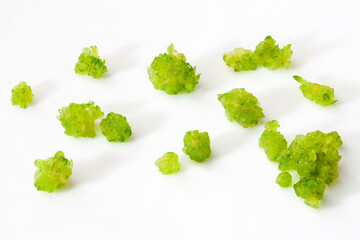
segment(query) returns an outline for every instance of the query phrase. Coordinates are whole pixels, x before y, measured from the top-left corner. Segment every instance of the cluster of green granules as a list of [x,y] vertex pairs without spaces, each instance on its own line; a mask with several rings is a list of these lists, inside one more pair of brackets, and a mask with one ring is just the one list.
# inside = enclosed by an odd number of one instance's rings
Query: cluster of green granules
[[33,98],[33,94],[31,89],[30,86],[27,85],[26,82],[22,81],[12,89],[12,95],[11,100],[13,105],[18,105],[22,108],[27,108],[30,103],[32,102]]
[[[289,171],[296,170],[301,178],[299,182],[293,186],[297,195],[305,200],[305,203],[312,207],[319,208],[319,202],[322,198],[325,189],[325,185],[329,185],[339,176],[338,171],[338,163],[341,158],[337,149],[342,145],[342,141],[337,132],[324,133],[318,130],[304,135],[297,135],[288,148],[284,147],[286,142],[283,136],[276,130],[279,126],[276,120],[266,124],[266,128],[259,140],[259,146],[264,149],[269,159],[273,161],[279,162],[279,170],[284,171]],[[277,181],[280,186],[284,186],[280,182],[286,181],[279,175]]]
[[164,174],[171,174],[179,171],[180,167],[180,164],[178,160],[178,155],[172,152],[168,152],[163,155],[163,156],[156,160],[155,164],[159,169],[160,172]]
[[194,90],[199,81],[200,74],[196,75],[196,67],[192,67],[188,62],[187,64],[184,54],[180,53],[175,50],[172,43],[168,48],[166,53],[161,54],[155,58],[148,69],[149,78],[153,85],[155,89],[162,90],[168,94],[173,95],[183,92],[187,92],[188,93]]
[[198,162],[202,162],[206,159],[211,155],[210,140],[209,136],[207,132],[203,132],[201,133],[197,130],[193,130],[195,131],[188,131],[185,135],[183,141],[184,143],[183,152],[188,155],[191,159],[196,161]]
[[334,89],[330,87],[316,83],[312,83],[306,80],[299,76],[293,76],[294,79],[301,84],[300,89],[305,97],[310,100],[322,106],[327,106],[332,104],[336,102],[338,100],[334,100]]
[[258,124],[261,119],[265,117],[262,109],[259,105],[258,99],[252,94],[248,92],[246,92],[244,88],[235,88],[229,92],[222,94],[218,94],[218,99],[221,103],[225,109],[226,115],[229,121],[235,121],[245,128],[252,127]]
[[106,137],[109,142],[123,142],[127,140],[131,135],[132,133],[131,128],[126,118],[120,114],[110,112],[100,123],[101,130],[103,135]]
[[73,161],[66,159],[64,154],[62,151],[58,151],[54,156],[44,160],[39,159],[35,160],[35,165],[37,169],[34,176],[34,184],[38,191],[45,191],[50,193],[63,187],[66,183],[72,174]]
[[94,78],[100,78],[106,71],[107,73],[107,68],[105,65],[105,61],[100,58],[98,54],[98,50],[96,46],[91,46],[83,49],[82,53],[79,57],[75,67],[75,72],[78,74],[82,74],[82,75],[86,74],[93,77]]
[[292,55],[291,45],[289,44],[282,48],[282,49],[277,45],[275,40],[271,36],[267,36],[264,40],[257,45],[255,51],[253,51],[241,48],[237,48],[232,51],[228,52],[223,55],[223,59],[228,66],[237,72],[243,71],[254,70],[259,66],[263,66],[271,70],[275,70],[281,68],[289,69],[291,64],[290,59]]

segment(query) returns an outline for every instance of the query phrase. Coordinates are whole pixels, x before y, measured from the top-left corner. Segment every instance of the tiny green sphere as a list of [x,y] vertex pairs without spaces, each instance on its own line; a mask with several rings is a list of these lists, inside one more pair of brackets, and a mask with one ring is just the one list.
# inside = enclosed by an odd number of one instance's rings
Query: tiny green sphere
[[12,95],[11,100],[13,105],[18,105],[22,108],[27,108],[30,103],[32,102],[33,98],[33,94],[31,89],[30,86],[27,85],[26,82],[22,81],[12,89]]
[[287,142],[283,135],[279,132],[277,130],[278,127],[280,127],[278,121],[274,120],[272,121],[268,121],[265,125],[265,129],[261,136],[259,140],[259,147],[264,149],[265,152],[267,156],[270,161],[279,161],[279,158],[283,151],[287,150]]
[[103,60],[99,57],[98,52],[97,46],[91,46],[83,49],[82,53],[79,57],[74,70],[78,74],[84,75],[85,74],[93,77],[94,78],[100,78],[104,73],[108,71],[106,66],[105,65],[105,60]]
[[188,131],[185,135],[183,140],[184,144],[183,151],[186,154],[193,160],[198,162],[202,162],[206,159],[211,155],[210,140],[209,136],[207,132],[203,132],[201,133],[197,130],[193,130],[195,131]]
[[233,50],[234,51],[227,52],[223,55],[223,59],[227,66],[231,68],[236,72],[254,70],[256,69],[258,65],[255,55],[253,51],[249,50],[240,47]]
[[258,124],[260,120],[265,117],[262,109],[259,105],[258,99],[252,94],[248,92],[246,92],[244,88],[235,88],[229,92],[222,94],[218,94],[218,99],[221,103],[225,109],[225,113],[229,121],[235,121],[245,128],[252,127]]
[[160,172],[165,175],[174,173],[179,171],[180,167],[180,164],[178,160],[178,155],[172,152],[168,152],[163,155],[163,156],[156,160],[155,165],[156,166],[158,167]]
[[286,172],[281,172],[278,176],[276,180],[276,183],[280,185],[279,186],[283,187],[287,187],[291,186],[292,182],[292,177],[290,173]]
[[297,196],[303,198],[305,203],[310,206],[314,208],[319,208],[319,201],[322,200],[325,189],[325,184],[324,182],[311,177],[311,178],[304,177],[294,185],[294,189]]
[[123,142],[127,140],[131,135],[132,133],[131,128],[126,118],[120,114],[114,113],[112,112],[108,114],[107,115],[105,119],[104,117],[100,123],[101,130],[103,135],[106,137],[109,142]]
[[73,161],[66,159],[64,154],[62,151],[58,151],[54,156],[44,160],[39,159],[35,160],[35,165],[37,169],[34,176],[34,185],[38,191],[45,191],[50,193],[55,191],[63,187],[66,183],[72,174]]

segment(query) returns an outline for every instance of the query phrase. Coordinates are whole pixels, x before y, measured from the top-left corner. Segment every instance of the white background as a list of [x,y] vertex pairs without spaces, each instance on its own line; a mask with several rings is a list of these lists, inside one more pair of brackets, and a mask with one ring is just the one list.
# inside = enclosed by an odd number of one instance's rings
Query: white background
[[[74,0],[52,1],[0,0],[0,163],[0,239],[244,239],[359,239],[360,209],[360,134],[360,81],[359,77],[360,35],[360,1],[328,0],[198,1],[193,0],[171,1],[106,1]],[[265,121],[274,119],[281,123],[280,130],[290,142],[295,136],[319,129],[325,132],[337,130],[345,143],[340,151],[342,158],[339,165],[340,178],[327,188],[319,210],[312,209],[296,196],[292,188],[282,189],[274,182],[279,172],[276,165],[268,161],[263,151],[258,148],[258,140],[263,130]],[[58,109],[72,102],[81,103],[93,100],[106,114],[112,111],[126,115],[134,133],[128,143],[109,143],[100,133],[95,139],[67,137],[60,123],[56,118]],[[171,42],[179,52],[184,53],[190,63],[197,66],[197,72],[202,74],[194,93],[171,96],[156,90],[148,79],[147,68],[155,56],[165,51]],[[223,53],[239,46],[252,49],[267,35],[271,35],[282,46],[291,42],[293,53],[291,70],[271,71],[261,68],[255,71],[238,73],[231,71],[222,60]],[[258,98],[266,116],[263,122],[254,128],[246,129],[227,120],[216,95],[236,88],[243,87]],[[48,158],[60,150],[64,151],[66,156],[74,161],[73,174],[65,188],[53,194],[36,191],[33,185],[34,160]],[[213,153],[209,160],[199,165],[182,153],[182,138],[187,130],[209,131]],[[74,66],[83,47],[97,44],[100,56],[106,60],[109,71],[101,80],[74,74]],[[295,73],[309,80],[332,86],[338,102],[332,106],[322,108],[304,98],[298,88],[299,84],[291,78]],[[27,110],[11,106],[11,88],[21,81],[25,81],[33,88],[34,102]],[[182,171],[168,176],[162,175],[154,165],[155,160],[168,150],[178,153]]]

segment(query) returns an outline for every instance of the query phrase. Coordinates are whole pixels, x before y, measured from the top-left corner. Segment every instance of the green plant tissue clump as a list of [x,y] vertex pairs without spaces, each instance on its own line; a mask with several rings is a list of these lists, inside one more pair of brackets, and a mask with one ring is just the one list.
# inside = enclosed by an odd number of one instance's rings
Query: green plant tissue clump
[[312,83],[306,80],[299,76],[294,75],[296,76],[293,76],[294,79],[301,84],[300,89],[305,97],[310,100],[322,106],[327,106],[332,104],[336,102],[338,100],[334,100],[334,89],[330,87],[316,83]]
[[188,62],[187,64],[184,54],[180,53],[175,50],[172,43],[168,48],[166,53],[161,54],[155,58],[148,69],[149,78],[153,85],[155,89],[162,90],[168,94],[173,95],[183,92],[187,92],[188,93],[194,90],[199,81],[200,74],[196,75],[196,67],[192,67]]
[[130,137],[132,133],[131,128],[126,118],[120,114],[117,114],[112,112],[108,114],[107,115],[105,119],[104,117],[100,123],[101,130],[103,135],[106,137],[109,142],[124,142]]
[[12,89],[12,95],[11,100],[13,105],[18,105],[22,108],[27,108],[30,103],[32,102],[33,98],[33,94],[31,89],[30,86],[27,85],[26,82],[22,81]]
[[78,74],[82,74],[82,75],[86,74],[93,77],[94,78],[100,78],[104,73],[108,71],[106,66],[105,65],[105,60],[103,60],[99,57],[98,52],[97,46],[91,46],[83,49],[82,53],[79,57],[75,67],[75,72]]
[[55,191],[63,187],[66,183],[72,174],[73,161],[66,159],[64,154],[62,151],[58,151],[54,156],[44,160],[39,159],[35,160],[35,165],[37,169],[34,176],[34,184],[37,190],[41,191],[45,191],[50,193]]
[[229,121],[235,121],[245,128],[252,127],[258,124],[261,119],[265,117],[262,109],[259,105],[258,99],[252,94],[248,92],[246,92],[244,88],[236,88],[226,93],[218,95],[218,99],[221,103],[225,109],[225,113]]
[[172,152],[168,152],[163,155],[163,156],[156,160],[155,164],[159,169],[160,172],[166,175],[169,174],[171,174],[179,171],[180,167],[180,164],[178,160],[178,155]]
[[81,104],[71,103],[66,107],[59,109],[59,114],[57,117],[60,121],[65,130],[65,134],[70,136],[79,137],[90,137],[92,138],[96,136],[95,129],[95,120],[99,119],[104,115],[99,106],[95,105],[92,101],[86,104],[87,103]]
[[314,208],[319,208],[319,201],[322,200],[325,189],[325,184],[324,182],[312,177],[308,178],[309,177],[304,177],[294,185],[294,188],[296,195],[306,200],[303,201],[308,205]]
[[183,140],[184,144],[183,151],[186,154],[193,160],[198,162],[202,162],[206,159],[211,155],[210,140],[209,136],[207,132],[202,132],[202,133],[197,130],[193,130],[195,131],[188,131],[185,135]]
[[292,177],[290,173],[286,172],[281,172],[278,176],[276,180],[276,182],[279,186],[284,187],[290,187],[292,183]]
[[227,52],[223,55],[223,59],[227,66],[231,68],[236,72],[254,70],[258,67],[258,65],[256,57],[253,51],[249,50],[240,47],[233,50],[234,51]]
[[272,121],[268,121],[265,125],[265,129],[261,136],[259,140],[259,147],[264,149],[265,152],[267,156],[270,161],[278,161],[279,156],[283,151],[287,149],[287,142],[283,135],[279,132],[277,130],[278,127],[280,127],[278,121],[274,120]]

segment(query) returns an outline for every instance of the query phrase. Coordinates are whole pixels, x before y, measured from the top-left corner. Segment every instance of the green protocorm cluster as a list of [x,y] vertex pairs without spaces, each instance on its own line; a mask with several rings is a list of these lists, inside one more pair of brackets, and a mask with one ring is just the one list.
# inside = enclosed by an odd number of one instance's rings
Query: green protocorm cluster
[[276,183],[280,185],[278,186],[285,187],[290,187],[292,183],[292,177],[290,173],[286,172],[281,172],[278,176],[276,180]]
[[183,141],[184,143],[183,152],[188,155],[191,159],[196,161],[198,162],[202,162],[206,159],[211,155],[210,140],[209,136],[207,132],[203,132],[201,133],[197,130],[193,130],[195,131],[188,131],[185,135]]
[[106,137],[109,142],[123,142],[127,140],[131,135],[132,133],[131,128],[126,118],[120,114],[117,114],[112,112],[108,114],[107,114],[106,118],[102,119],[100,123],[101,130],[103,135]]
[[161,54],[155,58],[148,69],[149,78],[153,85],[155,89],[162,90],[168,94],[173,95],[183,92],[187,92],[188,93],[194,90],[199,81],[200,74],[196,75],[196,67],[192,67],[188,62],[187,64],[184,54],[180,53],[175,50],[172,43],[168,48],[166,53]]
[[32,102],[33,98],[33,94],[31,89],[30,86],[27,85],[26,82],[22,81],[12,89],[12,95],[11,100],[13,105],[18,105],[22,108],[27,108],[30,103]]
[[93,77],[94,78],[100,78],[106,71],[107,73],[107,68],[105,65],[105,60],[103,60],[99,57],[98,52],[97,46],[91,46],[83,49],[82,53],[79,57],[75,67],[75,72],[78,74],[82,74],[82,75],[86,74]]
[[163,156],[156,160],[155,164],[159,169],[160,172],[164,174],[171,174],[179,171],[180,167],[180,164],[178,160],[178,155],[172,152],[168,152],[163,155]]
[[221,103],[225,109],[226,115],[229,121],[236,121],[245,128],[252,127],[258,124],[261,119],[265,117],[262,109],[259,105],[258,99],[252,94],[248,92],[246,92],[244,88],[235,88],[229,92],[222,94],[218,94],[218,99]]
[[60,121],[65,130],[65,134],[70,136],[79,137],[90,137],[92,138],[96,136],[95,129],[95,120],[100,118],[104,115],[99,106],[95,106],[94,102],[90,101],[89,103],[85,104],[81,104],[71,103],[66,107],[59,109],[59,114],[57,117]]
[[338,100],[334,100],[334,89],[330,87],[316,83],[312,83],[306,80],[299,76],[293,76],[294,79],[301,84],[300,89],[305,97],[310,100],[322,106],[327,106],[332,104],[336,102]]
[[287,149],[287,142],[283,135],[279,132],[277,130],[278,127],[280,127],[279,123],[275,120],[271,121],[268,121],[265,125],[265,129],[260,138],[259,143],[259,147],[264,149],[265,152],[267,156],[270,161],[278,161],[278,157],[283,151]]
[[44,160],[39,159],[35,160],[35,165],[37,169],[34,176],[34,184],[38,191],[45,191],[50,193],[63,187],[66,183],[72,174],[73,161],[66,159],[64,154],[62,151],[58,151],[54,156]]
[[237,72],[242,71],[255,70],[259,66],[263,66],[271,70],[275,70],[279,68],[289,69],[291,64],[290,59],[292,55],[291,45],[289,44],[282,48],[282,49],[277,45],[275,40],[271,36],[267,36],[264,40],[257,45],[255,51],[253,51],[241,48],[237,48],[232,51],[228,52],[223,55],[223,59],[228,66]]

